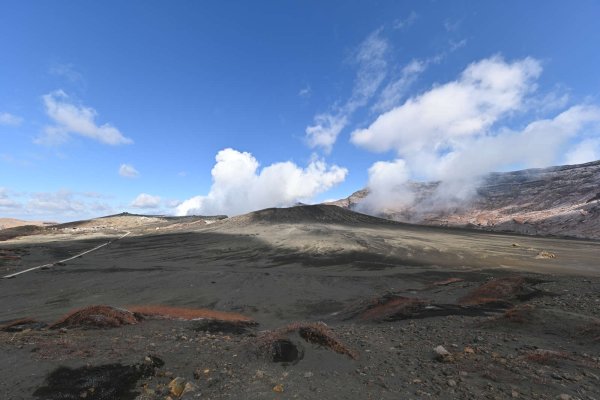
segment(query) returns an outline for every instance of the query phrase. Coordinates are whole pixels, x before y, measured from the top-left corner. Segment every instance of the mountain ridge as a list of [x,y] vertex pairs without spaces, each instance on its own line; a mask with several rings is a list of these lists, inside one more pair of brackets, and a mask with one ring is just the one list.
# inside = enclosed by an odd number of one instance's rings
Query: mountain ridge
[[485,175],[477,187],[473,196],[460,204],[447,204],[436,202],[436,192],[441,182],[411,182],[408,187],[415,194],[415,201],[409,205],[400,205],[393,210],[371,209],[366,211],[364,201],[370,193],[368,188],[362,189],[343,199],[327,203],[353,210],[357,210],[401,222],[479,229],[488,231],[518,233],[531,235],[556,236],[592,239],[600,239],[600,160],[588,163],[537,168],[506,172],[495,172]]

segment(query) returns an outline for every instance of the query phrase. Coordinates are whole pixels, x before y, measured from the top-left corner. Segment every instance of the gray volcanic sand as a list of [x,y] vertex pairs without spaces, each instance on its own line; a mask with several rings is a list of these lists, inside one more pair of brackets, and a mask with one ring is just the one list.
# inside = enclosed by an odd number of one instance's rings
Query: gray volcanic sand
[[[263,211],[206,225],[180,223],[171,229],[140,230],[99,250],[50,269],[36,271],[0,281],[0,322],[29,316],[50,323],[73,308],[98,304],[122,307],[147,304],[205,308],[243,313],[260,323],[247,334],[213,334],[195,330],[195,321],[148,320],[136,325],[103,330],[0,332],[0,398],[28,400],[50,372],[61,365],[73,367],[114,363],[135,364],[151,353],[166,361],[155,376],[138,381],[139,398],[167,398],[166,384],[176,375],[194,383],[201,398],[315,398],[468,398],[554,398],[563,393],[581,399],[600,399],[600,251],[599,242],[519,236],[406,225],[364,216],[329,205]],[[504,320],[501,314],[486,316],[453,315],[385,322],[340,318],[345,310],[388,293],[429,300],[438,304],[451,304],[490,278],[522,275],[539,281],[535,288],[551,294],[526,301],[535,307],[525,322]],[[263,332],[296,321],[324,321],[359,357],[355,360],[298,338],[305,357],[293,365],[275,363],[255,345]],[[0,249],[18,250],[23,258],[17,262],[0,261],[3,275],[74,255],[120,235],[104,232],[68,234],[52,232],[0,242]],[[454,355],[452,361],[436,361],[432,349],[441,344]],[[462,278],[461,282],[438,286],[432,284],[450,278]],[[284,388],[281,394],[271,390],[279,383]],[[552,356],[535,358],[538,353]]]

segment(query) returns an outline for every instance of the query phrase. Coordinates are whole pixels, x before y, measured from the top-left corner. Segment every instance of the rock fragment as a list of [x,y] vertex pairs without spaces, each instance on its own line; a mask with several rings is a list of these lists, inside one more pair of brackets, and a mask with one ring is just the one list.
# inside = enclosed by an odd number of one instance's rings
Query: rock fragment
[[168,388],[169,388],[171,394],[177,397],[180,397],[184,391],[186,383],[184,378],[180,377],[176,377],[168,384]]

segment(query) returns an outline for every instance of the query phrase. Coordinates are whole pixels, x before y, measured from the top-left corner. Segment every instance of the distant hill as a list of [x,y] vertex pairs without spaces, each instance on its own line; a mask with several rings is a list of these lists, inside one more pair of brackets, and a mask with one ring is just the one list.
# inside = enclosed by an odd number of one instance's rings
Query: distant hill
[[[380,210],[370,211],[374,215],[399,221],[430,225],[465,227],[493,231],[510,232],[534,235],[550,235],[583,238],[600,239],[600,161],[582,164],[500,173],[492,173],[486,176],[476,190],[476,196],[458,206],[446,207],[436,206],[434,198],[439,182],[420,183],[414,182],[409,186],[415,193],[416,201],[409,207],[399,207],[393,210]],[[361,210],[360,204],[369,194],[369,189],[361,189],[347,198],[328,203],[352,210]]]
[[382,224],[387,225],[395,223],[389,220],[360,213],[344,208],[337,207],[333,205],[318,204],[316,205],[302,205],[285,208],[270,208],[252,212],[224,220],[221,224],[241,225],[263,223],[270,224],[289,223],[287,224],[300,223],[305,223],[314,224],[318,223],[347,225]]
[[56,224],[56,222],[33,221],[29,221],[17,219],[9,218],[0,218],[0,230],[4,229],[13,228],[24,226],[50,226]]

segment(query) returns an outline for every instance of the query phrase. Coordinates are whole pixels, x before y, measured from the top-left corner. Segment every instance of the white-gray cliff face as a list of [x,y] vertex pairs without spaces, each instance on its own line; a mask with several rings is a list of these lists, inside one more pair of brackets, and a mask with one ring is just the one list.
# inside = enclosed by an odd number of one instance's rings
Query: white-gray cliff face
[[532,235],[549,235],[596,239],[600,239],[600,160],[591,163],[509,172],[488,174],[477,184],[472,196],[455,201],[449,201],[447,194],[442,198],[437,195],[443,183],[439,182],[422,183],[412,182],[407,185],[407,189],[413,192],[414,200],[409,204],[403,204],[394,209],[378,210],[365,210],[361,205],[369,195],[369,189],[361,190],[344,199],[331,203],[346,208],[369,213],[399,221],[422,224],[472,228],[502,232],[513,232]]

